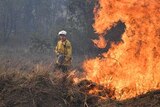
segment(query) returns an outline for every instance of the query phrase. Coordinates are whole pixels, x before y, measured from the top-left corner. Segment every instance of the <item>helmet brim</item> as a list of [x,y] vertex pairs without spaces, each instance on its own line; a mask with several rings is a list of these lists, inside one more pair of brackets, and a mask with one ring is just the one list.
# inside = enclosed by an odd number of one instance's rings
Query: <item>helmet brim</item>
[[63,34],[59,34],[59,36],[63,36],[65,37],[67,36]]

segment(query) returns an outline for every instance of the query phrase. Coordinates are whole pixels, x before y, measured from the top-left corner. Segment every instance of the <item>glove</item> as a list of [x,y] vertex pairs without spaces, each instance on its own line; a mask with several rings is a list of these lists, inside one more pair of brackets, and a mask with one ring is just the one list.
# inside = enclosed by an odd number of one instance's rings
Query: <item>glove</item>
[[71,57],[67,56],[65,56],[65,61],[67,61],[71,60]]
[[58,53],[57,53],[56,56],[59,57],[59,56],[64,54]]

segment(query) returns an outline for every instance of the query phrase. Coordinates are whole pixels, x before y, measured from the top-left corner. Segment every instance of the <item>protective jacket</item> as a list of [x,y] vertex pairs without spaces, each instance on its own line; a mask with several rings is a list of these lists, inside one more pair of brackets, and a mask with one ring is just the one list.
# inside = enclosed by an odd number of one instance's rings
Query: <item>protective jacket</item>
[[[66,41],[59,40],[55,49],[55,52],[57,56],[57,59],[56,63],[61,65],[68,66],[70,66],[72,61],[72,48],[71,44],[69,40],[64,40]],[[58,58],[58,56],[62,55],[60,56],[64,55],[64,61],[63,59],[62,63],[59,63]]]

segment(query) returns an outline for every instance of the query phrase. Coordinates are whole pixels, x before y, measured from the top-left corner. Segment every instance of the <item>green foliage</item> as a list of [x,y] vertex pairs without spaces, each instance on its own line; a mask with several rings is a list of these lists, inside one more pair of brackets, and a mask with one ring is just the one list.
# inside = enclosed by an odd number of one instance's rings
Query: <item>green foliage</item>
[[88,1],[86,0],[70,0],[67,2],[69,2],[68,4],[69,16],[70,14],[69,18],[69,22],[73,21],[72,22],[72,27],[73,25],[75,29],[76,28],[84,33],[90,33],[88,32],[92,33],[93,31],[92,27],[93,21],[93,9],[95,4],[95,0]]
[[42,53],[49,53],[50,52],[52,48],[51,49],[51,44],[49,40],[45,39],[42,38],[37,35],[39,34],[34,34],[30,39],[30,48],[29,48],[31,52]]
[[57,26],[62,28],[65,25],[59,25],[59,23],[64,23],[65,20],[63,19],[66,17],[61,17],[61,13],[62,15],[65,10],[64,8],[65,2],[64,0],[58,0],[60,1],[54,0],[0,0],[0,32],[2,32],[3,36],[2,34],[1,39],[7,37],[7,39],[12,35],[16,36],[20,36],[22,39],[25,36],[31,35],[34,32],[39,32],[46,36],[50,36],[57,31],[55,31]]
[[[57,34],[61,29],[67,30],[69,36],[68,37],[71,41],[74,49],[73,50],[74,53],[80,53],[87,54],[89,50],[90,51],[92,44],[91,40],[94,36],[94,32],[92,27],[93,21],[93,10],[95,2],[95,0],[89,0],[91,1],[85,0],[0,0],[0,30],[1,34],[0,38],[3,42],[5,38],[9,40],[12,35],[12,38],[18,38],[17,41],[20,40],[20,42],[24,44],[28,44],[28,40],[31,40],[31,45],[31,50],[40,50],[40,52],[46,50],[44,47],[48,47],[46,43],[46,39],[50,38],[52,44],[56,45]],[[39,34],[36,38],[34,37],[29,37],[35,32],[39,32]]]
[[71,29],[71,33],[76,37],[71,38],[72,41],[73,39],[73,43],[75,46],[75,50],[78,54],[79,52],[85,54],[91,53],[93,48],[93,43],[92,45],[91,39],[95,38],[95,34],[92,26],[94,19],[93,11],[95,4],[96,0],[68,0],[68,26],[69,24],[68,28]]

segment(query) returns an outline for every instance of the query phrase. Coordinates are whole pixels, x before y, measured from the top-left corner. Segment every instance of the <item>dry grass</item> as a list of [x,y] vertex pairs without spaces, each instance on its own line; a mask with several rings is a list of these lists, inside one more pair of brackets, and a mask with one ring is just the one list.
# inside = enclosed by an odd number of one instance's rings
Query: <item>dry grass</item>
[[0,106],[3,107],[70,107],[83,107],[83,106],[85,102],[85,94],[81,93],[76,86],[73,85],[71,80],[68,78],[67,74],[66,74],[59,72],[50,73],[46,71],[38,71],[29,73],[13,72],[5,72],[1,71],[0,76]]
[[72,77],[69,73],[56,72],[52,72],[46,71],[43,69],[31,72],[23,72],[6,71],[0,70],[0,107],[159,107],[160,105],[160,91],[156,91],[147,93],[146,95],[142,95],[132,99],[125,100],[120,102],[109,98],[106,100],[101,100],[99,96],[97,95],[92,95],[88,94],[88,91],[95,87],[96,85],[89,81],[85,80],[77,84],[73,84]]
[[[73,84],[72,77],[70,72],[66,73],[58,72],[52,72],[53,68],[51,64],[52,60],[50,56],[44,55],[42,54],[40,55],[28,53],[28,51],[24,49],[20,49],[14,50],[15,49],[0,48],[0,55],[0,107],[160,107],[160,91],[156,91],[150,92],[144,95],[139,96],[135,98],[126,100],[120,102],[113,98],[113,94],[112,90],[108,90],[103,88],[103,87],[91,82],[92,81],[84,80],[77,84]],[[95,88],[102,90],[98,95],[92,95],[88,94],[89,91]],[[100,97],[108,95],[108,99],[104,100],[100,99]],[[79,66],[80,60],[76,59],[76,66]]]

